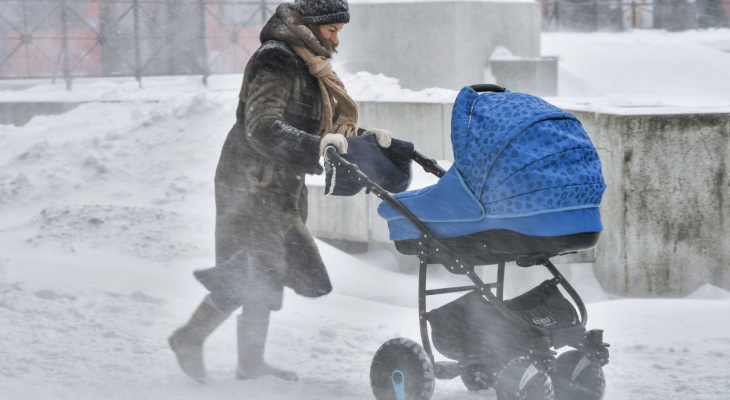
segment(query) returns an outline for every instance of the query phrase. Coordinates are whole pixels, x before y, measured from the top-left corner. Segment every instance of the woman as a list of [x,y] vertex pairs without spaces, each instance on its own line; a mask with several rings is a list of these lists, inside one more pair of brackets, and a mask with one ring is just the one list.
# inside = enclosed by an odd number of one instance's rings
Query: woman
[[297,0],[294,4],[282,3],[260,33],[261,46],[252,56],[245,70],[237,114],[237,121],[225,140],[215,177],[216,201],[216,267],[195,272],[195,277],[211,292],[193,313],[190,320],[170,337],[169,342],[183,371],[198,382],[204,382],[206,374],[203,359],[203,342],[232,312],[242,306],[242,312],[238,319],[238,365],[236,376],[241,380],[269,374],[287,380],[297,380],[296,373],[276,368],[262,361],[271,312],[281,308],[284,286],[290,287],[298,294],[309,297],[323,296],[332,290],[328,275],[313,239],[305,226],[307,211],[307,189],[304,183],[304,174],[321,174],[319,158],[326,146],[334,145],[341,154],[347,151],[347,137],[361,134],[374,134],[380,146],[390,146],[390,133],[383,130],[364,131],[357,128],[357,107],[332,69],[330,60],[338,44],[338,34],[350,17],[347,0]]

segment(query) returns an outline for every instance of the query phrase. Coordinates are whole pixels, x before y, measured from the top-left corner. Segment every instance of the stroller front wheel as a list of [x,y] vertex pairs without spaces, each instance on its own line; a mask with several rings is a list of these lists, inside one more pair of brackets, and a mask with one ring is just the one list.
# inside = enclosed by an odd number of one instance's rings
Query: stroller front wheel
[[600,365],[591,361],[578,350],[572,350],[564,353],[557,357],[556,366],[556,370],[552,377],[554,382],[556,395],[556,400],[602,400],[605,392],[605,379],[603,371]]
[[555,395],[551,379],[545,370],[535,365],[526,358],[518,358],[509,362],[501,369],[497,375],[495,388],[497,393],[497,400],[555,400]]
[[409,339],[404,338],[390,339],[380,347],[373,358],[370,371],[371,387],[376,400],[428,400],[432,396],[435,384],[435,376],[433,364],[429,356],[421,345]]

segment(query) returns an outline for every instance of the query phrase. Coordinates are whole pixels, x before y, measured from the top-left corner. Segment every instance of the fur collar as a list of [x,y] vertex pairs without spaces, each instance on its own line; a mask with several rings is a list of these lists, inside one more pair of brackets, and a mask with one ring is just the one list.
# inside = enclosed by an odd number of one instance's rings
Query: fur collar
[[306,46],[316,54],[327,58],[331,58],[331,54],[325,47],[320,44],[319,40],[307,25],[305,20],[293,9],[291,4],[287,3],[282,3],[277,7],[276,12],[270,19],[261,31],[260,38],[262,43],[271,40],[276,40],[284,42],[292,46]]

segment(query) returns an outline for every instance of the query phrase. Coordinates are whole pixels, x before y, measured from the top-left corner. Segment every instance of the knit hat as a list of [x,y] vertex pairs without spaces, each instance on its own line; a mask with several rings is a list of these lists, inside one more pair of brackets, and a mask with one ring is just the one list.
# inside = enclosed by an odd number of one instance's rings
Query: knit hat
[[350,19],[349,8],[347,0],[295,0],[293,8],[308,20],[317,25],[324,25],[338,23],[348,23]]

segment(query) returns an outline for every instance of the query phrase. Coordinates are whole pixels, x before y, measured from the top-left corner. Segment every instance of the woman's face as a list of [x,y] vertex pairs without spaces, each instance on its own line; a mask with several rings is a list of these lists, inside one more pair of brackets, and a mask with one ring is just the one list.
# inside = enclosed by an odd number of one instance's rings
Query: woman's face
[[338,32],[344,27],[344,23],[336,23],[335,24],[319,25],[318,27],[320,36],[329,42],[324,45],[329,45],[335,47],[339,44],[338,37]]

